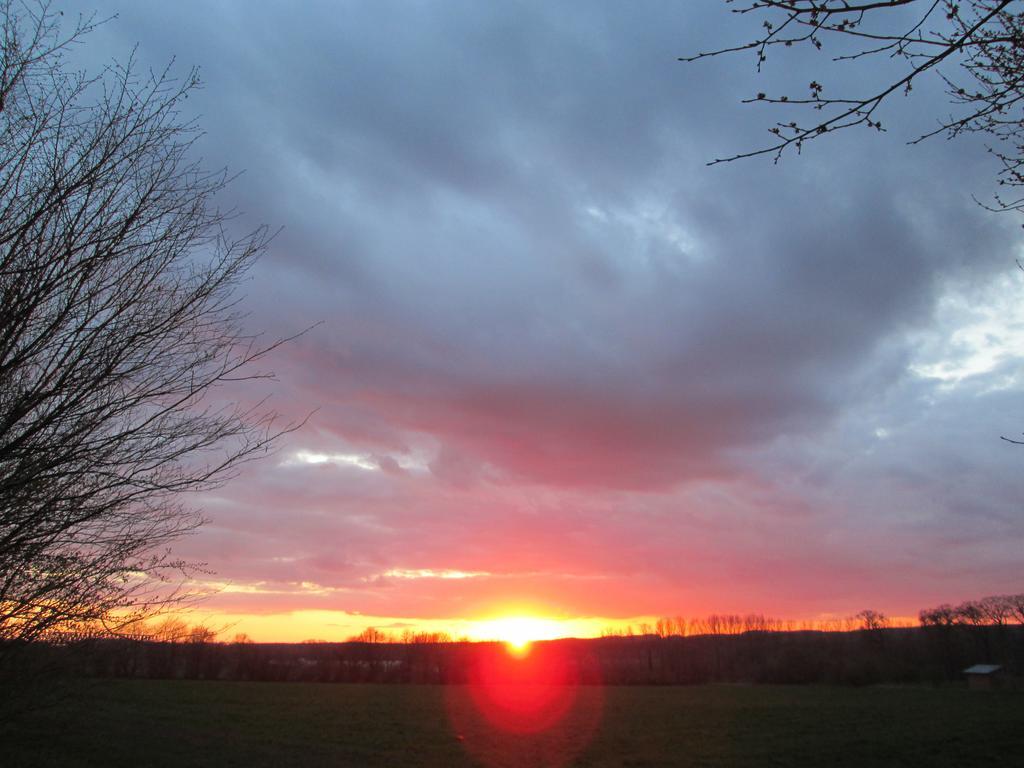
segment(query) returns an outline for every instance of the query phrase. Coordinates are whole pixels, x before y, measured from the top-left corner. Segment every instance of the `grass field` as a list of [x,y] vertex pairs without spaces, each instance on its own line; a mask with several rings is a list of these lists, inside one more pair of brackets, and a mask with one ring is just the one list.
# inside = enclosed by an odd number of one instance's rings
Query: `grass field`
[[269,767],[427,766],[434,768],[521,766],[944,766],[1009,765],[1024,759],[1024,694],[971,692],[961,689],[695,686],[691,687],[581,688],[553,725],[539,732],[510,732],[494,726],[481,712],[473,693],[464,687],[119,681],[97,683],[69,694],[64,704],[37,712],[1,735],[0,762],[3,766],[51,766],[172,767],[210,766]]

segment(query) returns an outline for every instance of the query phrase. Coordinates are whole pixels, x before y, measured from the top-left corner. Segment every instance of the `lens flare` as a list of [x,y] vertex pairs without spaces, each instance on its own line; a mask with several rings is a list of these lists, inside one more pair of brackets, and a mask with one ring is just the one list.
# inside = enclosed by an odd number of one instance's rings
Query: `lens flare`
[[448,713],[454,732],[464,748],[476,761],[485,767],[519,765],[560,768],[570,765],[589,743],[599,723],[603,707],[603,689],[595,675],[598,665],[580,653],[575,641],[545,641],[536,639],[537,625],[526,620],[497,620],[493,626],[503,628],[499,642],[476,643],[467,657],[468,680],[466,686],[448,686]]

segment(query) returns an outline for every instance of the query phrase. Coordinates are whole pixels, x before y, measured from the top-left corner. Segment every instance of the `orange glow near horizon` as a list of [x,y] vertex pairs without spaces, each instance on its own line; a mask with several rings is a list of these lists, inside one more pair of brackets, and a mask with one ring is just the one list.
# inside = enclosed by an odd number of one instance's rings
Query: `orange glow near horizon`
[[[189,625],[202,625],[216,632],[218,641],[229,641],[242,633],[255,642],[296,643],[311,640],[342,642],[372,627],[382,632],[388,640],[399,641],[406,630],[412,633],[444,633],[454,640],[505,642],[511,652],[523,653],[532,642],[565,638],[594,638],[608,633],[639,634],[653,630],[658,617],[641,615],[626,618],[583,616],[545,616],[542,609],[533,614],[532,606],[514,606],[500,612],[488,612],[477,618],[460,617],[431,619],[416,617],[369,615],[330,610],[306,610],[261,614],[194,611],[167,614],[153,621],[154,626],[169,617],[178,619]],[[812,629],[826,631],[841,631],[857,628],[852,620],[838,620],[830,616],[783,622],[782,630]],[[914,617],[892,616],[889,621],[893,627],[918,626]],[[700,628],[692,627],[687,634],[700,634]]]
[[219,612],[212,610],[196,610],[164,615],[154,624],[170,616],[192,625],[203,625],[215,630],[220,640],[229,641],[237,634],[244,634],[256,642],[274,642],[297,643],[309,640],[340,642],[355,636],[371,627],[381,631],[390,640],[399,640],[406,630],[412,633],[443,633],[455,640],[484,641],[500,641],[523,647],[527,642],[571,637],[589,638],[654,619],[646,616],[627,619],[596,617],[547,617],[533,611],[528,605],[500,611],[489,611],[477,617],[428,618],[362,614],[328,610],[306,610],[261,614]]
[[472,633],[475,640],[495,640],[505,643],[507,650],[514,656],[521,658],[529,653],[531,642],[556,639],[567,636],[567,628],[564,623],[553,619],[529,616],[507,616],[478,622]]

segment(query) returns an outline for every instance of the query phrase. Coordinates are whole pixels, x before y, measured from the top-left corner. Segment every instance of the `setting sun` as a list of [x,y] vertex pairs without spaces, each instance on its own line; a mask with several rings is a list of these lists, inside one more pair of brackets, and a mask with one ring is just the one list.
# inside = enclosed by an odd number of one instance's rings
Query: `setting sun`
[[479,640],[498,640],[504,642],[513,653],[521,654],[527,651],[531,642],[535,641],[555,639],[566,635],[565,628],[556,620],[536,617],[510,616],[480,622],[473,633]]

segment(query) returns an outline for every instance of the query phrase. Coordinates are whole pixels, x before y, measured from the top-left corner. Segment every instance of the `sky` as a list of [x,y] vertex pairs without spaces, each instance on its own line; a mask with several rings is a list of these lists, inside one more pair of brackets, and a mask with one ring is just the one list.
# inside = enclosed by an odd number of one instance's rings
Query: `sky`
[[684,64],[677,57],[750,38],[760,20],[731,16],[718,0],[624,3],[468,2],[104,3],[89,5],[109,17],[73,54],[88,67],[132,54],[142,68],[200,69],[204,87],[187,102],[206,133],[196,147],[207,165],[241,172],[221,201],[240,212],[234,226],[282,228],[240,291],[251,329],[275,338],[317,325],[273,354],[272,405],[287,419],[309,421],[222,490],[193,500],[209,522],[176,551],[205,565],[214,594],[202,606],[218,620],[262,640],[341,639],[371,624],[389,630],[436,628],[472,635],[480,620],[523,613],[562,622],[565,634],[587,634],[653,616],[756,612],[795,619],[847,616],[866,608],[906,617],[927,606],[1022,590],[1024,450],[999,438],[1024,433],[1024,280],[1020,218],[986,212],[975,200],[991,199],[995,169],[976,138],[906,145],[947,109],[941,91],[923,85],[882,113],[887,130],[840,133],[773,164],[770,157],[708,167],[709,160],[762,145],[779,113],[739,101],[761,90],[802,92],[812,77],[837,91],[885,78],[879,66],[832,71],[825,56],[796,50],[771,57],[759,76],[749,55]]

